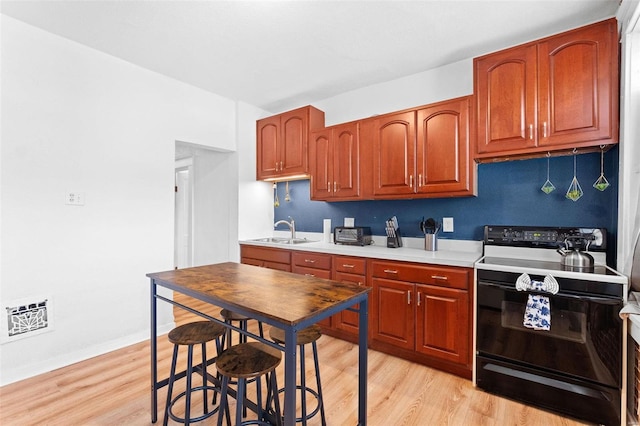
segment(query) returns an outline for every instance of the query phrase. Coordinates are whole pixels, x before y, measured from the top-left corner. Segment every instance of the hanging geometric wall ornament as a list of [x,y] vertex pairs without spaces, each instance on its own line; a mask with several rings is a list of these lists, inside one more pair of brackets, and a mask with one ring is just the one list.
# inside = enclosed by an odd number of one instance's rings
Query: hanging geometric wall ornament
[[599,178],[594,182],[593,187],[599,191],[603,191],[607,189],[610,185],[608,181],[604,175],[604,163],[603,165],[604,157],[604,145],[600,145],[601,151],[601,172]]
[[547,194],[553,192],[556,188],[549,178],[549,168],[550,170],[549,162],[550,158],[550,154],[548,151],[547,156],[547,178],[545,182],[541,188],[541,190]]
[[583,196],[583,191],[577,179],[576,173],[577,167],[577,163],[576,156],[574,153],[574,175],[570,185],[566,193],[565,197],[575,202]]

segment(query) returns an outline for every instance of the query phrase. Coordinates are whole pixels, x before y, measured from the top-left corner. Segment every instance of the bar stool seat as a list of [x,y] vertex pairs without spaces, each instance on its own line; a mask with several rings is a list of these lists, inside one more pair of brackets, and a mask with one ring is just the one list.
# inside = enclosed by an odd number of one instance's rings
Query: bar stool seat
[[[308,420],[320,412],[322,425],[326,426],[326,420],[323,400],[317,348],[317,341],[322,335],[320,326],[314,324],[297,332],[296,337],[296,344],[299,348],[300,370],[300,384],[295,387],[300,390],[301,410],[301,417],[296,418],[296,422],[306,425]],[[306,386],[305,356],[305,352],[304,347],[308,344],[312,344],[316,381],[316,391]],[[269,331],[270,336],[273,341],[280,344],[285,344],[285,334],[284,330],[272,326]],[[306,399],[307,392],[316,398],[317,404],[316,408],[307,414]],[[280,388],[279,393],[285,390]]]
[[[281,424],[282,417],[280,408],[275,368],[281,363],[281,352],[263,343],[257,342],[237,344],[223,351],[216,360],[217,371],[222,375],[221,395],[220,407],[227,407],[228,401],[228,394],[230,379],[234,378],[237,382],[236,401],[236,425],[272,425],[267,419],[266,413],[274,416],[277,424]],[[257,419],[243,421],[243,408],[245,404],[246,386],[248,379],[255,379],[257,395],[256,409],[257,413]],[[260,378],[265,375],[268,377],[267,384],[267,395],[265,405],[262,404],[262,388]],[[223,411],[219,410],[217,426],[222,426]],[[273,412],[271,405],[273,399]]]
[[[248,317],[227,309],[221,309],[220,314],[223,319],[227,324],[231,324],[234,322],[239,322],[239,328],[243,330],[247,331],[248,327],[248,321],[253,319]],[[223,348],[228,348],[232,346],[232,329],[229,328],[225,337],[223,337]],[[239,343],[247,343],[247,336],[240,333],[239,338]],[[258,321],[259,333],[260,337],[264,337],[263,331],[263,327],[262,322]]]
[[[206,343],[215,340],[217,353],[222,351],[220,337],[224,336],[226,330],[224,326],[211,321],[198,321],[178,326],[169,332],[168,339],[174,346],[171,368],[168,385],[167,398],[163,424],[167,426],[169,418],[186,425],[203,420],[216,413],[217,408],[209,413],[207,391],[219,392],[220,388],[213,386],[207,385],[207,366]],[[186,378],[187,382],[185,391],[172,398],[174,384],[177,379],[176,368],[179,346],[184,346],[188,347]],[[202,363],[200,367],[203,379],[202,386],[192,387],[192,375],[194,371],[193,360],[193,347],[201,343]],[[203,415],[191,419],[191,394],[199,390],[203,391]],[[174,404],[184,396],[185,400],[185,417],[179,417],[173,413]]]

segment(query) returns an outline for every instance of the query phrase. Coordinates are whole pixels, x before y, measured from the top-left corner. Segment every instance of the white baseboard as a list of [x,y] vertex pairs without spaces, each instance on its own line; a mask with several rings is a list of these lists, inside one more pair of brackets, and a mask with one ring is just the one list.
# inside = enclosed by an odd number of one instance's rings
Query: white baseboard
[[[72,353],[65,354],[55,358],[49,359],[45,362],[39,362],[36,364],[27,365],[16,368],[4,373],[0,379],[0,387],[8,384],[23,380],[64,367],[116,350],[142,342],[149,339],[149,330],[147,330],[97,345],[92,346]],[[162,335],[167,333],[175,327],[175,323],[172,322],[167,324],[158,326],[158,335]]]

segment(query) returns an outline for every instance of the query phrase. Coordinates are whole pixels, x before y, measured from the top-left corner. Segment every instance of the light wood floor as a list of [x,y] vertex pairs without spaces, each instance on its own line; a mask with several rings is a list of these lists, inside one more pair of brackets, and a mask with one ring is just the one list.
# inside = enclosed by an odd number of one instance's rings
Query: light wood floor
[[[0,388],[0,422],[1,426],[52,425],[150,425],[150,395],[149,342],[143,342],[82,362]],[[402,425],[579,425],[584,424],[474,389],[470,381],[378,352],[369,351],[368,397],[368,425]],[[318,343],[328,425],[355,425],[357,421],[357,346],[324,335]],[[159,340],[159,371],[161,375],[168,375],[172,347],[162,335]],[[180,324],[199,318],[183,311],[176,311],[176,322]],[[220,309],[189,300],[195,307],[212,315],[217,314]],[[166,393],[164,388],[160,393],[158,424],[161,424]],[[307,362],[308,381],[312,380],[312,361]],[[215,424],[215,416],[200,423],[204,425]],[[279,370],[279,384],[283,383],[282,364]],[[308,424],[320,425],[319,415]],[[200,405],[196,397],[194,411]],[[186,365],[183,358],[180,365]]]

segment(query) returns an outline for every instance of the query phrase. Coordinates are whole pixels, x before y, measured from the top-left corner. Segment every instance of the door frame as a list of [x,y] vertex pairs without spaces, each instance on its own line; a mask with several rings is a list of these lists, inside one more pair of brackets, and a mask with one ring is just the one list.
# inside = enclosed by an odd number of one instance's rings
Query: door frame
[[[174,180],[175,189],[174,196],[174,265],[175,269],[193,266],[193,223],[193,160],[191,157],[175,161]],[[184,246],[181,241],[180,230],[186,231],[186,237],[187,241]],[[184,176],[186,171],[186,180],[180,180],[179,175]]]

